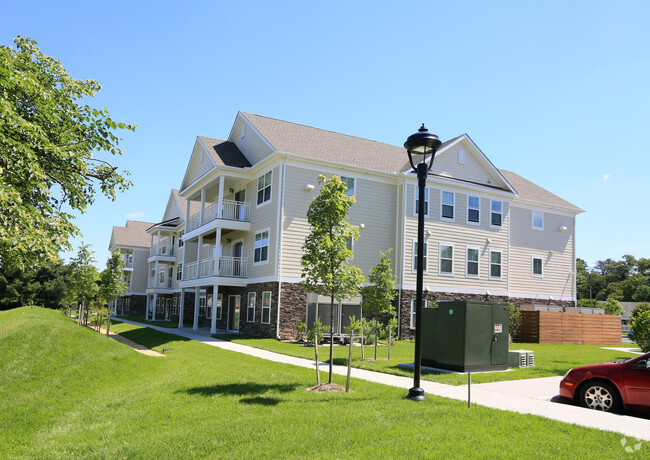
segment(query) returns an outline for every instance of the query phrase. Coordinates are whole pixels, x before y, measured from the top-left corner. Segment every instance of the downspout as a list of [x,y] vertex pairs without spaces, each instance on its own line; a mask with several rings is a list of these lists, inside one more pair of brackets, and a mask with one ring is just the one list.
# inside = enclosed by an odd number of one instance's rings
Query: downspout
[[276,338],[280,339],[279,333],[281,305],[282,283],[282,230],[281,226],[284,221],[284,201],[286,174],[286,162],[288,158],[288,155],[285,156],[285,161],[282,165],[281,171],[281,188],[280,199],[278,205],[277,230],[276,235],[277,260],[276,271],[278,282],[278,295],[277,308],[276,331]]

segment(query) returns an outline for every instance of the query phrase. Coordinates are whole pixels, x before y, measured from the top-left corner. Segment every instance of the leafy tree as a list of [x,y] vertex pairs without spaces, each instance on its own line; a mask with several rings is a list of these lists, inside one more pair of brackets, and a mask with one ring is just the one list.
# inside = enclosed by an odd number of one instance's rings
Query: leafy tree
[[352,361],[352,352],[354,344],[354,335],[359,332],[360,328],[360,321],[353,315],[350,319],[350,323],[345,329],[345,333],[349,335],[349,353],[347,371],[346,388],[346,392],[349,392],[350,388],[351,367]]
[[646,302],[642,302],[634,308],[631,313],[631,319],[633,319],[638,315],[645,311],[650,311],[650,303]]
[[319,194],[310,204],[307,214],[307,219],[311,227],[310,234],[306,237],[303,247],[302,265],[303,289],[322,295],[330,297],[330,362],[329,383],[332,383],[333,368],[334,302],[351,298],[359,293],[363,279],[360,269],[349,264],[353,254],[348,247],[348,242],[358,239],[358,231],[347,222],[350,208],[355,202],[354,197],[346,195],[347,186],[335,175],[329,178],[321,175],[317,178],[322,186]]
[[[389,249],[388,251],[380,253],[380,261],[370,270],[368,278],[370,285],[363,290],[363,308],[369,311],[381,314],[390,314],[391,318],[395,316],[395,310],[392,303],[396,295],[394,284],[395,284],[395,277],[392,272],[390,255],[393,249]],[[376,328],[375,333],[375,361],[377,358],[377,347],[378,331]],[[389,337],[393,331],[389,330]],[[391,327],[389,322],[389,328]]]
[[[117,252],[112,252],[106,263],[106,267],[102,272],[100,277],[101,283],[99,291],[100,297],[103,302],[109,302],[120,297],[124,296],[128,289],[128,285],[124,279],[124,274],[123,272],[124,264],[122,256]],[[107,326],[106,335],[109,336],[110,328],[110,324],[111,316],[109,310],[107,313]]]
[[72,295],[79,305],[78,323],[80,326],[84,323],[83,318],[85,314],[85,323],[87,323],[88,311],[91,303],[95,298],[99,292],[99,288],[98,284],[99,278],[99,273],[94,265],[95,260],[92,256],[92,251],[89,250],[89,245],[82,244],[78,250],[77,256],[72,261],[71,287]]
[[607,300],[604,306],[606,314],[613,315],[623,315],[625,312],[622,306],[619,301],[611,297],[607,299]]
[[120,139],[112,132],[118,128],[133,131],[136,127],[111,120],[107,110],[98,110],[79,103],[81,99],[94,96],[101,88],[100,84],[92,80],[76,80],[70,77],[59,61],[42,53],[34,40],[19,36],[14,40],[15,48],[0,45],[0,266],[30,267],[40,265],[47,260],[55,260],[58,250],[70,248],[69,239],[79,233],[68,210],[82,212],[93,202],[98,187],[106,197],[115,199],[116,193],[129,187],[130,182],[112,164],[95,156],[93,152],[104,152],[112,156],[123,153],[118,146]]
[[635,343],[645,352],[650,352],[650,310],[643,310],[631,319],[631,329]]

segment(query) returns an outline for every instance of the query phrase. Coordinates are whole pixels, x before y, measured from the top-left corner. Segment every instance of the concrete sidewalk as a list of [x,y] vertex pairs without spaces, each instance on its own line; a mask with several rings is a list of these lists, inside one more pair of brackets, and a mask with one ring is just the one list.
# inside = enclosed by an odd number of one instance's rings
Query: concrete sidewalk
[[[471,385],[471,403],[483,406],[525,414],[537,415],[551,419],[601,430],[614,432],[650,442],[650,420],[642,418],[596,411],[568,404],[556,397],[561,377],[548,377],[537,379],[519,380]],[[314,361],[280,354],[218,339],[198,333],[187,328],[180,329],[164,328],[117,318],[117,321],[148,327],[163,332],[176,335],[201,342],[208,345],[272,361],[306,368],[315,369]],[[413,379],[394,375],[360,369],[352,368],[352,377],[376,383],[393,386],[407,390],[413,386]],[[468,393],[467,385],[455,386],[422,380],[421,385],[427,394],[467,401]],[[338,375],[347,375],[347,366],[334,365],[333,372]],[[320,370],[329,373],[329,363],[320,363]]]

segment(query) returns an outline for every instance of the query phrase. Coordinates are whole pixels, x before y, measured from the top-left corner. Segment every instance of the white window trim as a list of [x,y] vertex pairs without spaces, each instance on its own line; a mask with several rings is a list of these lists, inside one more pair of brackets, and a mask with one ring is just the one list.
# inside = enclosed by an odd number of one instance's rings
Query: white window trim
[[[465,277],[472,279],[480,279],[481,262],[480,253],[481,249],[477,246],[466,246],[465,256],[466,260],[465,269]],[[469,260],[468,255],[468,250],[476,250],[478,253],[478,260],[476,261],[478,268],[477,270],[478,274],[476,275],[472,275],[468,273]]]
[[[267,205],[271,203],[272,202],[273,190],[273,170],[264,173],[257,177],[256,182],[256,188],[255,197],[256,209]],[[259,181],[260,177],[264,177],[270,172],[271,174],[270,185],[271,189],[270,196],[268,200],[261,203],[257,203],[257,196],[260,190],[259,187]]]
[[[544,259],[542,256],[536,255],[532,255],[531,258],[531,276],[535,278],[543,278],[544,268]],[[537,259],[541,260],[542,273],[540,274],[535,274],[534,271],[534,263],[535,259]]]
[[[481,200],[480,196],[472,195],[467,195],[467,206],[466,223],[469,225],[480,226],[481,220]],[[469,220],[470,202],[470,198],[477,198],[479,202],[478,211],[478,222],[474,222]],[[472,208],[470,209],[474,209],[476,208]]]
[[[253,266],[265,265],[269,263],[270,255],[270,235],[271,237],[270,227],[268,227],[257,231],[254,233],[253,244]],[[267,255],[267,259],[255,263],[255,244],[257,235],[265,232],[269,233],[268,234]]]
[[[441,276],[452,277],[454,276],[454,243],[440,242],[439,245],[439,273],[437,273]],[[441,268],[442,268],[442,246],[447,246],[452,248],[451,269],[450,273],[446,272],[442,272]]]
[[[247,299],[246,320],[247,323],[254,323],[255,321],[256,298],[256,292],[248,292]],[[252,317],[253,317],[252,321],[248,320],[249,316],[248,313],[251,308],[251,293],[253,301],[252,306]]]
[[[415,329],[415,325],[416,303],[417,298],[412,298],[411,301],[410,305],[410,309],[409,328],[411,329]],[[423,303],[422,307],[427,308],[428,303],[427,299],[423,299]]]
[[[429,187],[425,187],[425,197],[426,209],[424,214],[425,218],[429,217],[430,213],[431,205],[431,199],[430,201],[431,194],[431,190]],[[417,210],[418,206],[419,188],[416,184],[413,189],[414,190],[413,203],[413,218],[418,216]]]
[[216,313],[216,320],[222,320],[223,308],[223,294],[218,294],[217,298]]
[[[200,294],[199,297],[199,312],[198,316],[205,316],[205,312],[207,311],[207,295],[205,294]],[[201,300],[204,299],[204,304],[205,305],[201,306]],[[204,313],[202,315],[201,312],[202,307],[204,309]]]
[[[490,200],[490,209],[489,218],[490,228],[493,228],[498,229],[503,228],[504,222],[504,201],[500,200]],[[500,211],[501,219],[501,225],[493,225],[492,222],[492,215],[494,212],[492,209],[492,204],[495,202],[500,202],[501,204],[501,213]]]
[[[339,174],[339,179],[345,183],[345,181],[343,181],[343,178],[350,179],[354,182],[352,187],[354,192],[351,196],[354,198],[356,198],[357,194],[357,178],[352,176],[346,175],[341,174],[340,176]],[[351,195],[347,195],[348,190],[349,192],[349,187],[346,191],[346,192],[346,196],[350,196]]]
[[[456,193],[446,190],[441,190],[440,195],[440,220],[450,222],[454,222],[457,214],[456,203]],[[450,193],[453,198],[452,210],[453,216],[452,218],[444,217],[442,212],[444,204],[443,199],[444,193]]]
[[[264,324],[270,324],[271,320],[272,295],[272,291],[263,291],[262,294],[262,307],[261,323]],[[269,299],[269,303],[268,307],[264,307],[264,302],[265,294],[268,294]],[[264,309],[268,309],[268,321],[264,321]]]
[[[544,231],[544,212],[540,210],[532,210],[531,215],[531,225],[532,229],[540,231]],[[541,227],[535,226],[535,217],[536,213],[542,214],[541,215]]]
[[[412,267],[411,273],[417,273],[417,264],[416,255],[417,239],[412,239],[412,251],[411,255]],[[428,239],[424,238],[425,249],[424,253],[425,260],[423,274],[428,274],[429,250]]]
[[[503,278],[503,269],[504,265],[503,256],[503,251],[498,249],[490,249],[489,254],[489,268],[488,275],[490,280],[502,280]],[[492,272],[491,268],[492,264],[492,256],[491,258],[492,253],[500,253],[501,257],[500,263],[499,265],[501,269],[500,270],[500,276],[498,277],[492,276]]]

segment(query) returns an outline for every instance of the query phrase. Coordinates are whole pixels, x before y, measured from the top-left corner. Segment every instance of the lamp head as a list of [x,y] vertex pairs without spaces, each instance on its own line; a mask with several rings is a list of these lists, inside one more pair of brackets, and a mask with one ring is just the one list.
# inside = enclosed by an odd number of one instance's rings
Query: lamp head
[[[429,170],[432,165],[435,154],[442,144],[442,143],[437,135],[428,132],[428,130],[423,123],[417,132],[408,137],[404,145],[407,151],[411,165],[415,171],[417,169],[415,165],[416,164],[426,160],[426,156],[430,154],[430,161],[428,167]],[[413,155],[422,155],[422,159],[419,161],[413,161]]]

